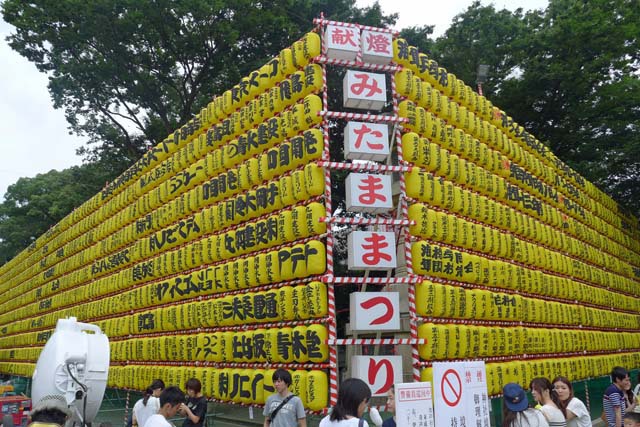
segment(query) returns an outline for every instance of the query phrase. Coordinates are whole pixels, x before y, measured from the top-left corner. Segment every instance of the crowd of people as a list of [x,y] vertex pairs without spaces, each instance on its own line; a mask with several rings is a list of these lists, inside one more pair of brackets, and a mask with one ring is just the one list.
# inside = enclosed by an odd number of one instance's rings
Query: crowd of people
[[132,426],[137,427],[173,427],[168,420],[180,413],[184,418],[183,427],[203,427],[207,409],[207,399],[203,396],[201,382],[195,378],[191,378],[185,384],[186,394],[177,386],[165,387],[164,381],[158,379],[153,381],[151,386],[147,388],[142,398],[135,403],[132,413]]
[[[589,411],[583,402],[575,397],[571,382],[565,377],[560,376],[550,381],[546,378],[534,378],[528,385],[536,405],[531,408],[523,387],[515,383],[506,384],[503,388],[503,427],[592,427],[592,421]],[[632,391],[628,372],[623,367],[614,367],[611,373],[612,384],[605,391],[603,395],[603,410],[602,419],[607,427],[640,427],[640,412],[634,412],[639,402],[640,382],[640,374],[638,379],[639,385]]]
[[[590,413],[585,404],[574,395],[572,383],[565,377],[559,376],[551,381],[541,377],[532,379],[528,386],[536,405],[531,405],[522,386],[515,383],[508,383],[503,388],[503,418],[502,427],[592,427]],[[168,420],[180,414],[184,417],[183,427],[203,427],[207,410],[207,399],[203,396],[199,379],[191,378],[185,384],[186,394],[176,386],[165,387],[163,380],[154,380],[140,400],[135,403],[132,413],[132,427],[174,427]],[[627,370],[621,367],[614,367],[611,373],[611,383],[604,392],[602,420],[606,427],[640,427],[640,373],[635,389],[631,390],[631,382]],[[302,400],[288,389],[293,381],[291,375],[286,369],[277,369],[272,376],[275,393],[267,398],[263,411],[265,427],[306,427],[306,415]],[[350,378],[342,382],[338,389],[337,401],[330,413],[320,421],[320,427],[370,427],[363,417],[372,395],[370,388],[363,380]],[[62,396],[48,396],[35,404],[31,412],[32,427],[63,426],[70,415],[70,410]],[[394,390],[392,386],[388,393],[387,409],[393,415],[384,421],[371,418],[377,426],[396,427]]]

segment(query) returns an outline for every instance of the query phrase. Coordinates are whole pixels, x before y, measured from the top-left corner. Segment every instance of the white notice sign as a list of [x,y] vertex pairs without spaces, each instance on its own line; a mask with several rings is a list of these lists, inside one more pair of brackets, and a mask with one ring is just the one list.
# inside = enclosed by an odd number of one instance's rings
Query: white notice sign
[[477,426],[490,427],[489,402],[484,361],[476,362],[433,362],[433,375],[435,415],[437,426]]
[[395,385],[396,426],[435,427],[432,394],[431,383],[427,382],[415,382],[411,383],[401,383]]

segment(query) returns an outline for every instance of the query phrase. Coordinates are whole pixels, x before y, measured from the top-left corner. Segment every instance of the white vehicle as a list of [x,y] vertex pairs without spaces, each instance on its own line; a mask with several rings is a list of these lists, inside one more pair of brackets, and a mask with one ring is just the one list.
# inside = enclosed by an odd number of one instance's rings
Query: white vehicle
[[98,326],[90,324],[77,322],[75,316],[67,319],[59,319],[54,332],[47,342],[40,355],[32,379],[32,399],[33,405],[47,395],[63,395],[72,413],[72,419],[67,424],[89,424],[95,419],[103,398],[107,382],[109,363],[109,343],[107,337]]

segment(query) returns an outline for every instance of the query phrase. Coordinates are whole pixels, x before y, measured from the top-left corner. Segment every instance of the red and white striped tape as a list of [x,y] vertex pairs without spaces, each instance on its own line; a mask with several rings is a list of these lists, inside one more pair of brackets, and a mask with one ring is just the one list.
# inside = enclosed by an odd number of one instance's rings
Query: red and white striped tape
[[381,72],[395,72],[399,71],[403,69],[403,67],[396,65],[391,64],[389,65],[379,64],[375,64],[349,60],[343,60],[331,58],[324,56],[317,56],[310,61],[315,62],[321,64],[343,66],[343,67],[364,69],[372,71]]
[[403,123],[408,122],[408,119],[403,117],[387,115],[380,115],[365,113],[340,112],[324,110],[317,113],[320,116],[326,118],[350,120],[359,120],[368,122],[385,123]]
[[330,283],[341,284],[361,284],[380,285],[399,284],[418,283],[422,281],[423,279],[419,277],[361,277],[330,276],[326,275],[322,277],[322,281],[328,284]]
[[375,27],[352,23],[341,22],[337,21],[327,20],[321,17],[322,18],[316,18],[313,20],[313,24],[322,25],[329,25],[340,26],[350,28],[355,28],[361,30],[373,31],[378,32],[389,33],[395,36],[399,35],[399,32],[395,30],[384,28]]
[[426,344],[428,340],[419,338],[415,339],[411,338],[402,339],[404,338],[383,338],[379,339],[371,338],[372,339],[365,338],[360,339],[336,339],[332,341],[327,339],[328,344],[345,346],[348,345],[413,345]]
[[[412,168],[405,166],[400,166],[384,165],[376,163],[348,163],[342,162],[322,161],[318,161],[317,164],[319,166],[337,170],[367,171],[374,172],[410,172]],[[328,207],[326,211],[329,211]]]
[[354,218],[332,217],[321,217],[318,222],[333,223],[341,224],[364,225],[377,225],[400,226],[404,226],[415,225],[415,221],[411,220],[400,220],[381,218]]

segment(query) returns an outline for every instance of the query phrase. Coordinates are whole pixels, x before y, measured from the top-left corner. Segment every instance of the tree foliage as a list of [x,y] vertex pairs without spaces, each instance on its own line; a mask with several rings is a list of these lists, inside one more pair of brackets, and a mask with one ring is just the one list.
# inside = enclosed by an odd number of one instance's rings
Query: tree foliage
[[[72,194],[91,196],[103,185],[94,173],[110,180],[136,160],[144,151],[190,119],[216,94],[220,94],[312,28],[312,20],[323,12],[326,18],[383,27],[395,22],[396,15],[385,16],[377,3],[368,8],[357,8],[353,0],[211,0],[103,0],[88,2],[77,0],[45,1],[4,0],[1,7],[4,19],[16,27],[16,32],[8,37],[11,46],[49,76],[49,88],[55,107],[64,109],[72,131],[88,137],[90,143],[79,151],[90,161],[99,162],[100,168],[80,167],[20,181],[11,187],[0,213],[0,263],[83,201]],[[443,36],[433,40],[433,26],[405,28],[401,35],[470,85],[475,85],[477,65],[488,64],[491,71],[483,89],[490,100],[550,147],[565,162],[640,215],[640,11],[635,0],[551,0],[546,10],[509,12],[475,2],[456,18]],[[82,194],[75,186],[95,182],[95,188]],[[38,189],[49,187],[58,189],[49,200]],[[75,173],[77,183],[61,178]],[[17,230],[28,225],[28,233]]]
[[103,186],[110,173],[99,165],[93,164],[79,165],[60,171],[52,170],[44,174],[40,174],[32,178],[21,178],[9,187],[5,195],[5,200],[0,206],[0,265],[12,258],[74,209],[98,192]]
[[490,65],[489,80],[484,86],[486,96],[539,139],[549,146],[557,156],[636,214],[640,214],[640,37],[640,11],[635,0],[550,0],[547,10],[524,12],[500,10],[475,2],[463,13],[457,16],[443,37],[438,38],[432,48],[434,58],[469,84],[474,84],[478,64]]
[[497,11],[493,5],[483,6],[476,0],[465,12],[455,17],[451,25],[444,34],[435,41],[432,54],[442,66],[470,85],[475,87],[476,83],[478,65],[482,64],[489,65],[490,69],[488,80],[483,86],[484,94],[490,98],[501,90],[501,83],[512,75],[527,54],[523,48],[523,42],[527,40],[528,24],[536,16],[537,12],[531,12],[524,16],[522,9],[511,12],[505,9]]
[[323,12],[327,18],[380,26],[393,23],[396,16],[384,16],[377,4],[367,8],[357,8],[352,0],[266,0],[212,0],[107,0],[87,2],[82,0],[36,1],[6,0],[2,3],[3,18],[18,29],[8,39],[11,47],[49,74],[49,89],[56,108],[63,108],[73,131],[88,136],[92,145],[81,152],[92,160],[108,158],[110,162],[120,162],[123,167],[135,161],[144,151],[185,123],[216,95],[236,84],[240,79],[313,27],[312,20]]
[[[7,38],[11,47],[49,75],[49,90],[55,107],[64,109],[68,123],[74,133],[87,136],[89,144],[78,151],[89,161],[99,163],[106,178],[89,192],[76,192],[73,183],[62,180],[54,195],[83,194],[84,200],[76,197],[55,203],[49,211],[37,203],[42,198],[33,180],[47,187],[68,174],[89,174],[82,181],[91,182],[91,168],[72,169],[20,181],[9,190],[0,220],[2,253],[0,261],[8,260],[38,235],[100,189],[105,181],[114,178],[142,155],[150,145],[154,145],[189,120],[215,96],[237,83],[241,78],[260,66],[313,27],[313,19],[323,14],[328,19],[355,22],[376,26],[386,26],[395,23],[396,15],[384,15],[378,4],[359,9],[353,0],[269,0],[265,1],[245,0],[105,0],[90,2],[80,0],[36,1],[4,0],[1,5],[4,19],[16,27],[16,32]],[[28,231],[20,232],[17,228],[27,223],[35,224]],[[34,190],[33,199],[27,194]]]
[[541,140],[548,144],[560,158],[623,204],[640,214],[640,36],[640,8],[635,0],[597,0],[586,2],[574,0],[553,0],[536,24],[529,27],[530,36],[523,45],[526,55],[521,62],[522,76],[505,80],[502,92],[496,96],[496,102]]

